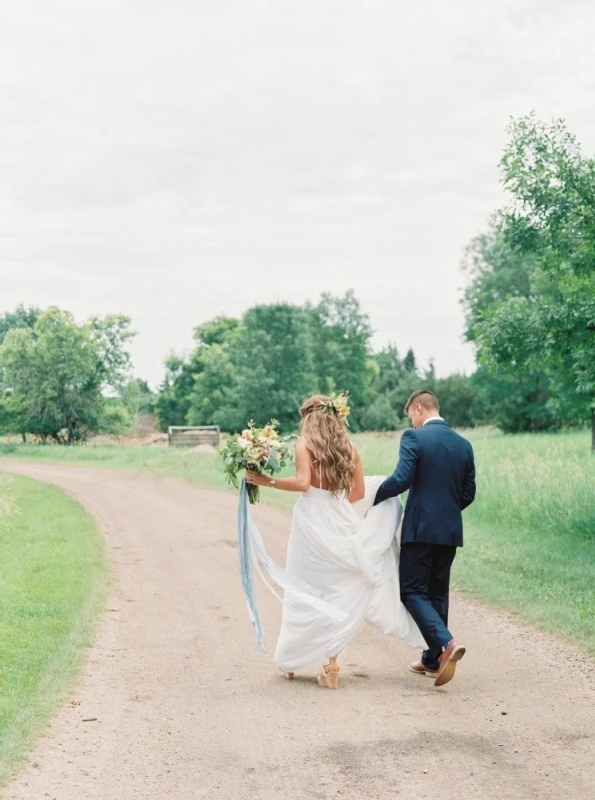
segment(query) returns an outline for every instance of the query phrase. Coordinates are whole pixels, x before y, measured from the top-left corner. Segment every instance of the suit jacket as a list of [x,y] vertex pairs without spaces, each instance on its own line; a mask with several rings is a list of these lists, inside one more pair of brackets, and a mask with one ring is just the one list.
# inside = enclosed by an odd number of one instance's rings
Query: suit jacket
[[398,463],[393,474],[384,481],[379,488],[375,500],[375,504],[409,490],[403,521],[400,544],[415,542],[429,544],[463,546],[462,510],[473,502],[476,491],[474,457],[471,444],[463,437],[456,433],[443,420],[431,420],[420,428],[404,430],[401,440]]

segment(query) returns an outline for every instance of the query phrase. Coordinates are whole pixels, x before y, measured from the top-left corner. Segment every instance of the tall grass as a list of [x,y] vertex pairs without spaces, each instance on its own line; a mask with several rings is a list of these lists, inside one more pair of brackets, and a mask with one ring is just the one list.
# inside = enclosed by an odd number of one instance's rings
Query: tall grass
[[483,600],[503,607],[538,626],[582,644],[595,656],[595,458],[590,454],[588,433],[576,433],[481,437],[473,438],[478,466],[478,498],[466,514],[468,532],[467,543],[457,564],[456,579]]
[[58,489],[21,477],[0,475],[0,539],[2,543],[2,565],[0,579],[0,785],[9,777],[44,728],[72,685],[80,667],[85,647],[90,644],[96,619],[105,595],[108,572],[103,542],[94,519],[78,503]]

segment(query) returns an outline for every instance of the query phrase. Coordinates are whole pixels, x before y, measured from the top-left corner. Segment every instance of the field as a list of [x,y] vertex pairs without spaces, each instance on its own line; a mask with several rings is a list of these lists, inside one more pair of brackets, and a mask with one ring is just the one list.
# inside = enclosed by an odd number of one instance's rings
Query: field
[[85,647],[91,642],[96,618],[104,598],[108,573],[103,544],[95,520],[74,500],[57,488],[24,478],[0,474],[0,534],[2,541],[2,570],[0,576],[0,600],[2,607],[0,619],[0,784],[6,779],[39,733],[43,731],[77,675]]
[[[537,626],[584,646],[590,653],[595,654],[595,460],[589,451],[589,435],[586,431],[508,436],[487,428],[466,432],[475,448],[477,467],[478,493],[476,502],[465,512],[466,544],[455,561],[454,580],[457,588],[491,605],[498,606]],[[139,471],[157,475],[168,475],[216,489],[226,489],[217,456],[159,447],[74,447],[3,445],[0,455]],[[385,474],[393,470],[399,443],[394,435],[362,434],[354,436],[368,474]],[[289,509],[295,500],[295,495],[264,489],[263,500]]]

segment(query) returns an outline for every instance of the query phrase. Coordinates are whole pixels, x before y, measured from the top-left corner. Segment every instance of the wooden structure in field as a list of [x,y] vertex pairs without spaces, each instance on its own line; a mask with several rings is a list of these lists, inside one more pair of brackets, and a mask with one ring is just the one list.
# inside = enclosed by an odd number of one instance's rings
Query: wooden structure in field
[[220,428],[216,425],[208,426],[170,426],[168,429],[168,442],[170,446],[179,446],[192,447],[206,444],[218,448],[220,444]]

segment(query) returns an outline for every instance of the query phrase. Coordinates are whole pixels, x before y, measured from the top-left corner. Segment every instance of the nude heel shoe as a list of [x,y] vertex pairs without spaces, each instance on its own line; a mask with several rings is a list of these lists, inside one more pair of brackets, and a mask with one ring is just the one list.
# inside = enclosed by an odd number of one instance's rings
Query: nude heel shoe
[[330,689],[337,689],[339,684],[339,676],[340,668],[337,662],[337,657],[331,657],[328,664],[323,664],[323,669],[318,676],[318,684],[322,687],[326,687]]

